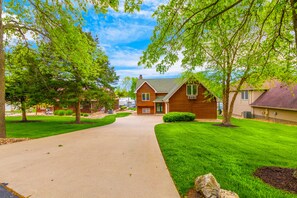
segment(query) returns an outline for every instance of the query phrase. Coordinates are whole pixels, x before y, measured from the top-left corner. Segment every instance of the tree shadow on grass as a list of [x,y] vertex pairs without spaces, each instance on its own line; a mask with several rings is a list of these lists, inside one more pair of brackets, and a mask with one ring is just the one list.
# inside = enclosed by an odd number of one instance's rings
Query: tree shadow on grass
[[25,121],[19,120],[15,120],[17,121],[8,121],[6,122],[13,123],[28,123],[41,122],[45,122],[41,120],[29,120]]
[[74,122],[68,122],[64,124],[78,124],[76,125],[85,124],[96,124],[96,122],[82,122],[78,123]]

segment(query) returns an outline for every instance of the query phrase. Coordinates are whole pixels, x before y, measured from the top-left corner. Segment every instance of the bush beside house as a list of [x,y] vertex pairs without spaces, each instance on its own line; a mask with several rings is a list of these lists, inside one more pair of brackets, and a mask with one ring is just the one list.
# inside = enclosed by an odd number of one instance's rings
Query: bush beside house
[[166,122],[171,122],[188,121],[194,121],[196,116],[194,113],[186,112],[171,112],[163,116],[163,121]]

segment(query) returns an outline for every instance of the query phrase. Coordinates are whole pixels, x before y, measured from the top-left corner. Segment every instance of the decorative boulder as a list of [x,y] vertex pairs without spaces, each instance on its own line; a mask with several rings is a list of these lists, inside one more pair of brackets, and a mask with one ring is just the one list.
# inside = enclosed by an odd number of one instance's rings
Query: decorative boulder
[[293,177],[297,179],[297,169],[295,169],[293,173]]
[[220,186],[218,182],[216,180],[214,176],[210,173],[205,175],[197,177],[195,181],[195,189],[198,194],[205,198],[218,198],[219,196]]
[[239,196],[235,193],[234,192],[222,189],[219,191],[219,198],[239,198]]

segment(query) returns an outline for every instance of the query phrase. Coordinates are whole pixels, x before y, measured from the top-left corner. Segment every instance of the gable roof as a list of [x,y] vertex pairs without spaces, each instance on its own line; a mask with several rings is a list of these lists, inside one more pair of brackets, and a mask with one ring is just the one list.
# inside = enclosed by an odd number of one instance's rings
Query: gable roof
[[[167,93],[167,95],[161,97],[157,97],[155,101],[153,102],[168,102],[168,101],[174,94],[178,90],[188,81],[186,79],[174,78],[166,78],[164,79],[138,79],[136,86],[136,90],[135,92],[136,94],[139,88],[140,88],[146,83],[157,93]],[[202,85],[215,97],[217,98],[214,94],[207,89],[201,82],[198,82]]]
[[167,78],[163,79],[138,79],[136,86],[136,90],[135,92],[146,82],[148,85],[154,89],[156,93],[168,93],[177,85],[175,84],[179,84],[180,80],[181,79],[175,78]]
[[251,104],[251,106],[256,107],[266,107],[293,110],[297,110],[297,85],[290,87],[283,85],[279,82],[275,87],[270,89],[260,96],[255,102]]

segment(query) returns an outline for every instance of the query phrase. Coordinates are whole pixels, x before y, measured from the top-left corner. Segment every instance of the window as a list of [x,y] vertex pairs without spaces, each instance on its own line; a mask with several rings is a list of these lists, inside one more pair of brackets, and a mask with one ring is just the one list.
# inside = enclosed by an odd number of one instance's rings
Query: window
[[198,85],[193,84],[189,84],[188,86],[187,84],[187,96],[197,96],[198,94]]
[[241,99],[244,100],[248,100],[248,92],[246,89],[245,91],[241,91]]
[[150,112],[150,108],[142,108],[142,113],[147,114],[151,113]]
[[149,101],[150,99],[150,94],[148,93],[142,93],[142,101]]

